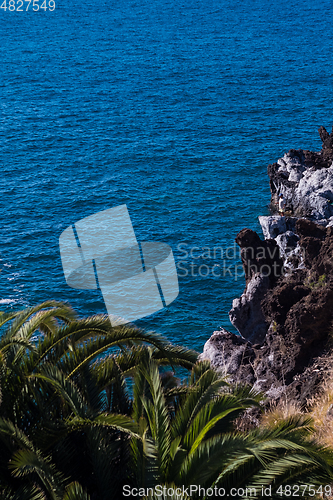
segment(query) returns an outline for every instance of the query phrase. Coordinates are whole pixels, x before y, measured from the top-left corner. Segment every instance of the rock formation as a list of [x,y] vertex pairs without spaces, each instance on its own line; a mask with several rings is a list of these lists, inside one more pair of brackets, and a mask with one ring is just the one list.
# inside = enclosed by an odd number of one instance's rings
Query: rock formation
[[304,150],[296,150],[292,149],[275,163],[268,166],[268,174],[270,178],[270,186],[272,195],[271,200],[271,205],[273,209],[276,207],[277,195],[283,193],[287,202],[287,206],[294,215],[307,217],[317,220],[328,219],[333,216],[333,194],[332,190],[333,174],[333,127],[330,135],[324,127],[320,127],[319,132],[323,144],[321,152],[312,152]]
[[[210,360],[213,366],[229,374],[232,380],[245,381],[265,392],[270,399],[291,398],[296,399],[305,404],[331,367],[329,362],[333,336],[333,204],[333,146],[333,129],[331,135],[322,127],[318,130],[323,143],[322,150],[317,153],[300,150],[291,150],[276,163],[268,167],[272,195],[271,206],[273,214],[268,217],[259,217],[265,239],[263,240],[252,230],[244,229],[237,235],[236,242],[240,246],[247,287],[241,297],[234,300],[229,314],[231,322],[238,330],[239,336],[222,329],[214,333],[206,343],[201,358]],[[274,214],[276,197],[281,191],[286,196],[290,216],[282,217]]]

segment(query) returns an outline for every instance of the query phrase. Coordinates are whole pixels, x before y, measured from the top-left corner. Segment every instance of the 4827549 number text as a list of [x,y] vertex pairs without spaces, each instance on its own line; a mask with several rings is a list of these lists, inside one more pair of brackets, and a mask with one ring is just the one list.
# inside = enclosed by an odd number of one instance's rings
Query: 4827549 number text
[[35,11],[42,10],[47,11],[45,10],[55,11],[55,0],[16,0],[18,1],[12,0],[3,0],[2,5],[1,3],[0,9],[7,11],[17,11],[19,12],[28,11],[31,3],[31,10]]

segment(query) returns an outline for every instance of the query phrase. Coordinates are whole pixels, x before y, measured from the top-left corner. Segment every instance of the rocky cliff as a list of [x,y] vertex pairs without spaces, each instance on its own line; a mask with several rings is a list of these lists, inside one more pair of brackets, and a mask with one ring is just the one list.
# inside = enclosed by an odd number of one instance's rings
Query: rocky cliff
[[[332,367],[331,353],[333,334],[332,324],[333,318],[333,128],[331,135],[322,127],[318,130],[323,143],[321,152],[313,152],[302,150],[291,150],[275,163],[268,166],[271,191],[271,217],[259,217],[265,239],[263,240],[252,230],[244,229],[237,235],[236,242],[240,246],[243,266],[246,278],[246,287],[241,297],[234,300],[229,314],[231,322],[239,332],[238,336],[223,329],[214,333],[206,343],[201,358],[210,360],[216,368],[229,374],[232,380],[253,384],[273,399],[292,398],[303,404],[314,394],[318,385]],[[275,214],[277,197],[282,192],[287,200],[287,209],[285,218]]]

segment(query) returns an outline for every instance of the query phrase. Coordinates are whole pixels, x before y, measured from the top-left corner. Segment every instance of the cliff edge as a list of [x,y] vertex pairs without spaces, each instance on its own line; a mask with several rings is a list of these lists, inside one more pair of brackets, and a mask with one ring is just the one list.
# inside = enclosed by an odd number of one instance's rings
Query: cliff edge
[[[277,400],[283,397],[299,401],[303,406],[315,394],[318,387],[333,366],[332,356],[333,324],[333,129],[330,135],[323,126],[318,130],[323,144],[320,153],[303,150],[291,150],[275,163],[268,166],[271,192],[270,206],[272,215],[259,217],[265,239],[263,240],[251,229],[242,229],[235,239],[241,250],[242,262],[246,279],[246,287],[241,297],[234,299],[229,315],[232,324],[237,328],[239,336],[222,329],[215,332],[205,344],[201,359],[208,359],[215,368],[229,374],[231,380],[248,383],[265,392],[270,399]],[[276,215],[277,196],[282,193],[287,203],[285,216]]]

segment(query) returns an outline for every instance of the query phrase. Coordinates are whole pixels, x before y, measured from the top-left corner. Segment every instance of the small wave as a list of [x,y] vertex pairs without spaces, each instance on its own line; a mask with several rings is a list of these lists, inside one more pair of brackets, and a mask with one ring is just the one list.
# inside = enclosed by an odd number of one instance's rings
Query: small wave
[[8,304],[16,302],[16,300],[12,299],[0,299],[0,304]]
[[19,276],[21,275],[18,273],[12,273],[14,274],[10,275],[11,276],[6,279],[10,281],[14,280]]

